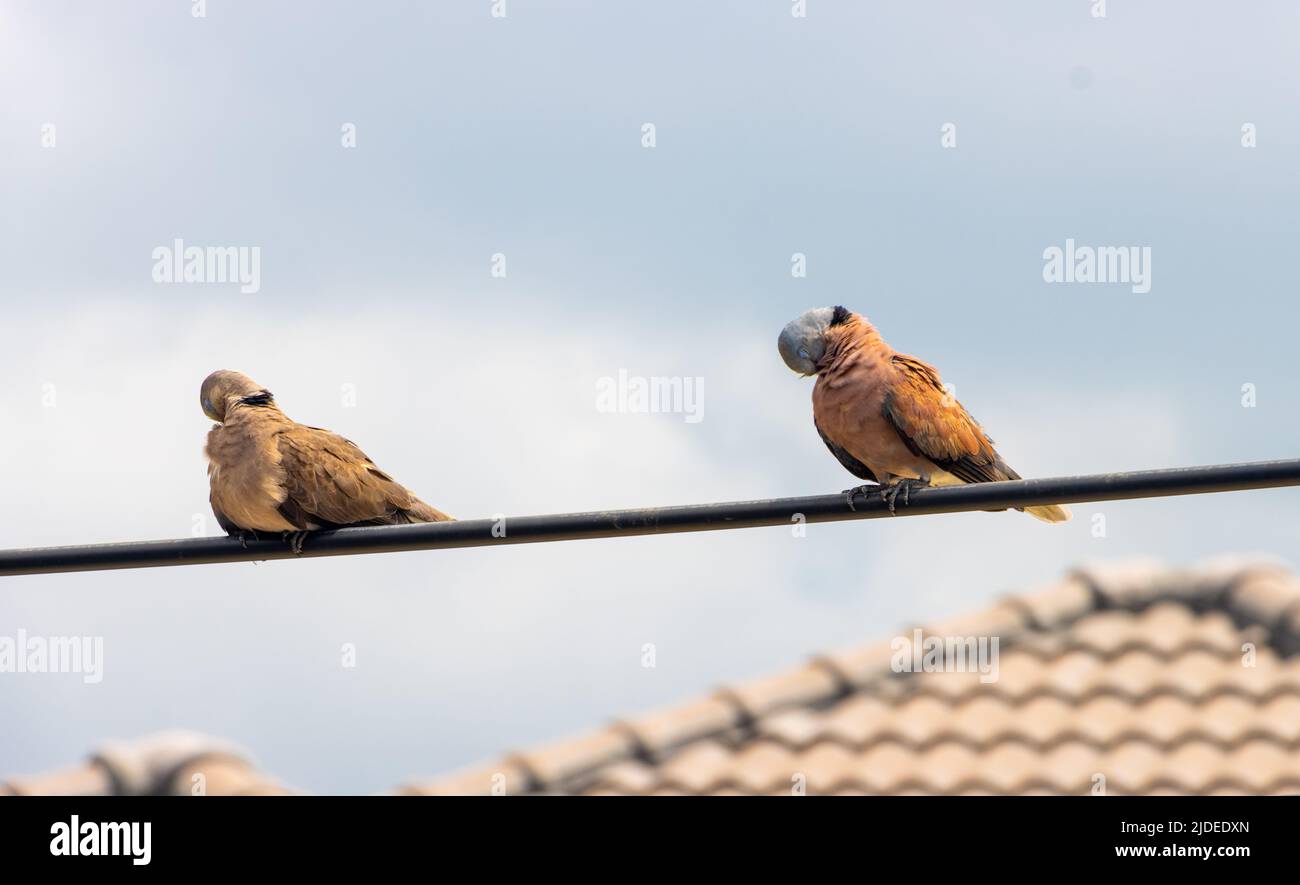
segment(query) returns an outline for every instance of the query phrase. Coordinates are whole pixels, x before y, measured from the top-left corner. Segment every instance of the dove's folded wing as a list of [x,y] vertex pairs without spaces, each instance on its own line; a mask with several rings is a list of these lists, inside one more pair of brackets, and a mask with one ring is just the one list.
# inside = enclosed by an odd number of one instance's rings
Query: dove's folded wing
[[383,525],[446,520],[450,517],[425,504],[380,469],[351,441],[324,429],[298,425],[276,436],[287,496],[280,510],[287,520],[302,529],[361,524]]
[[945,390],[935,369],[917,358],[895,353],[891,361],[896,371],[884,400],[884,413],[910,451],[926,458],[942,469],[968,483],[992,482],[1020,478],[994,450],[992,441],[961,404]]

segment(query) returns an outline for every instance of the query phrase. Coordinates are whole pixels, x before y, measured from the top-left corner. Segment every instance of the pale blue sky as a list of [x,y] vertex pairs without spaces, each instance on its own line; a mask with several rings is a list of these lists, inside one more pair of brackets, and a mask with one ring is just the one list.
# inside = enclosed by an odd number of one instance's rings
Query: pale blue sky
[[[207,510],[198,383],[213,368],[239,368],[275,390],[289,415],[343,432],[431,503],[463,517],[833,492],[853,482],[818,441],[810,420],[810,383],[791,376],[774,348],[780,326],[807,307],[842,303],[870,316],[894,345],[936,363],[1022,474],[1045,475],[1294,456],[1300,436],[1294,250],[1300,200],[1300,9],[1291,3],[1111,2],[1100,21],[1087,2],[881,4],[810,0],[803,20],[784,2],[602,4],[510,1],[502,21],[482,2],[274,4],[210,0],[203,20],[185,2],[110,4],[8,1],[0,5],[0,348],[8,380],[0,390],[0,547],[185,536]],[[483,550],[0,580],[0,631],[104,636],[105,681],[83,686],[75,676],[0,675],[0,774],[41,770],[77,760],[100,741],[181,725],[243,742],[267,769],[310,791],[377,791],[794,664],[812,652],[870,641],[1052,579],[1077,562],[1144,553],[1180,563],[1222,551],[1261,550],[1290,557],[1299,528],[1294,491],[1076,507],[1076,521],[1055,528],[1009,513],[814,527],[802,540],[781,529]],[[150,251],[178,236],[193,244],[260,246],[262,291],[242,296],[233,286],[155,286]],[[623,370],[705,378],[705,419],[597,413],[595,381]],[[1065,242],[1152,248],[1153,287],[1044,284],[1042,251]],[[339,667],[342,642],[358,645],[358,668]],[[807,279],[790,277],[791,253],[808,255]],[[357,148],[340,147],[340,125],[357,125]],[[488,275],[496,252],[508,256],[507,279]],[[1241,408],[1242,384],[1256,384],[1258,407]],[[643,643],[656,644],[658,667],[640,667]],[[946,122],[957,124],[957,148],[939,145]],[[1255,124],[1259,146],[1241,147],[1242,124]],[[640,146],[644,122],[657,125],[657,147]],[[43,124],[56,125],[57,146],[41,147]],[[1091,536],[1095,513],[1107,516],[1107,537]],[[342,384],[358,390],[357,407],[341,405]]]

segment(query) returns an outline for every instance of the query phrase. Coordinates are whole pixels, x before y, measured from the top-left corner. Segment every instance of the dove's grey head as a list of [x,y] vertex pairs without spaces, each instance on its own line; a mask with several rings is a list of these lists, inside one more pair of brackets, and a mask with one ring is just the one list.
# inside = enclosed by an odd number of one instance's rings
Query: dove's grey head
[[247,376],[235,371],[227,370],[219,370],[210,374],[204,381],[201,387],[200,398],[203,411],[209,418],[220,423],[225,421],[228,409],[232,401],[247,400],[270,402],[272,397],[270,393]]
[[826,350],[826,333],[832,327],[845,321],[850,314],[844,307],[824,307],[808,310],[785,326],[778,339],[778,348],[784,362],[794,371],[805,376],[815,375]]

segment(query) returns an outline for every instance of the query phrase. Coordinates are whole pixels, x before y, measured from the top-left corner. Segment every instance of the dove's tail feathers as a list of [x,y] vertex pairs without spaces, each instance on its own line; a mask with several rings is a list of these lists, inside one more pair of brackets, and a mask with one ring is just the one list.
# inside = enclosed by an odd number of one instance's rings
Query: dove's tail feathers
[[1049,523],[1058,523],[1065,522],[1071,519],[1072,514],[1068,507],[1061,505],[1044,505],[1024,508],[1024,512],[1042,521]]
[[450,521],[454,521],[454,518],[426,504],[422,501],[417,500],[413,507],[403,511],[411,523]]
[[348,524],[354,526],[402,525],[448,521],[456,521],[452,517],[411,496],[412,503],[407,507],[393,509],[381,516],[371,519]]

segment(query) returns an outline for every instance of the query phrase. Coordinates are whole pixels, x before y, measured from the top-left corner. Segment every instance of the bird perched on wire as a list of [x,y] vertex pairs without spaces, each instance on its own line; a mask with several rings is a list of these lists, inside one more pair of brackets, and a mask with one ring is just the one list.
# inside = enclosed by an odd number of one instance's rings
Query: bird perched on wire
[[[1000,457],[979,424],[943,386],[937,369],[914,357],[893,350],[866,319],[841,306],[811,309],[786,325],[778,338],[778,349],[786,365],[803,376],[817,376],[812,398],[815,428],[831,452],[853,475],[877,484],[845,490],[850,508],[856,494],[878,490],[893,514],[900,490],[905,504],[912,486],[941,486],[1020,479],[1019,475]],[[1041,520],[1052,523],[1068,521],[1071,512],[1062,505],[1028,506],[1024,511]]]
[[203,413],[218,423],[209,431],[206,448],[212,509],[221,528],[245,542],[247,535],[259,532],[280,533],[298,554],[308,531],[346,526],[385,525],[447,521],[453,518],[426,504],[376,466],[354,443],[330,431],[297,423],[282,413],[271,392],[238,371],[218,370],[205,378],[200,395]]

